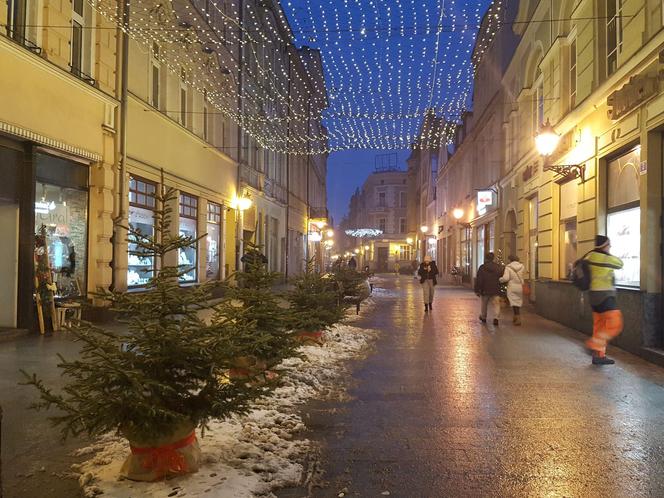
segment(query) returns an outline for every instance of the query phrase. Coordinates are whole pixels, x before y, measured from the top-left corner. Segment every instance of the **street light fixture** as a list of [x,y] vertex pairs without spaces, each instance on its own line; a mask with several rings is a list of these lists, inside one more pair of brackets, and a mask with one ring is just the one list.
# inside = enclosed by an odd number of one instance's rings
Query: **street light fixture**
[[459,208],[455,208],[452,214],[455,220],[459,220],[463,217],[465,213],[463,209]]
[[334,230],[330,229],[326,232],[328,238],[332,238],[334,235]]
[[549,164],[550,157],[557,147],[560,141],[560,135],[557,134],[554,128],[550,123],[548,118],[546,122],[541,128],[535,138],[535,142],[537,150],[544,157],[544,165],[543,170],[546,171],[550,170],[555,172],[560,175],[574,179],[579,178],[584,182],[585,165],[559,165]]
[[250,209],[253,203],[253,202],[249,196],[245,194],[244,193],[241,197],[237,197],[235,200],[235,204],[236,208],[240,211],[244,211]]
[[366,251],[367,249],[367,252],[370,248],[370,247],[369,245],[365,245],[364,247]]
[[409,237],[406,240],[407,244],[413,244],[414,241],[413,238]]
[[423,224],[420,228],[421,232],[424,233],[428,232],[429,228],[428,226],[424,225]]

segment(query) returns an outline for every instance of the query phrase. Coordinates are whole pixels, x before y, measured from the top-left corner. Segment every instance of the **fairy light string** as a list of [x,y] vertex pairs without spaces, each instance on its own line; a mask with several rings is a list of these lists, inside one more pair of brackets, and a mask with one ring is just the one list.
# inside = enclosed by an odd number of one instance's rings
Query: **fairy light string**
[[[142,48],[191,88],[205,94],[205,100],[227,119],[236,124],[261,147],[277,153],[319,154],[351,149],[402,149],[412,147],[438,147],[451,141],[464,112],[471,107],[470,96],[475,71],[500,27],[504,0],[242,0],[243,14],[239,15],[240,0],[131,0],[130,23],[123,25],[116,0],[87,0],[100,14],[120,27]],[[319,52],[322,66],[305,59]],[[310,47],[300,52],[295,47]],[[321,92],[324,77],[326,92]]]

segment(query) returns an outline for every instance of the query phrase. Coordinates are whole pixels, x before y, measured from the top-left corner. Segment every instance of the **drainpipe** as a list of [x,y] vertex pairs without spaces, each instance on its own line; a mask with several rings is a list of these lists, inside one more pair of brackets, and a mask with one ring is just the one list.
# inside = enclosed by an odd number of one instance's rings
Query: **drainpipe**
[[[238,46],[238,100],[237,104],[238,108],[237,153],[237,180],[236,197],[239,198],[241,190],[241,171],[242,139],[242,127],[243,123],[242,112],[243,65],[244,67],[243,52],[243,47],[244,35],[243,22],[244,0],[239,0],[239,14],[238,23],[239,27]],[[236,249],[236,271],[240,271],[240,265],[241,253],[243,246],[242,242],[244,217],[242,212],[236,208],[236,239],[235,243]]]
[[[125,209],[126,191],[125,187],[127,146],[127,108],[128,86],[128,63],[129,41],[127,30],[123,29],[121,38],[118,42],[121,56],[119,77],[116,76],[116,89],[120,85],[120,113],[119,120],[120,136],[118,142],[118,148],[116,157],[119,163],[119,167],[116,176],[116,190],[118,194],[116,199],[117,207],[114,221],[114,229],[112,249],[112,257],[113,265],[112,272],[111,289],[114,291],[116,284],[117,259],[119,252],[120,236],[123,232],[117,224],[125,219]],[[130,16],[130,0],[124,0],[121,4],[123,25],[128,27]]]

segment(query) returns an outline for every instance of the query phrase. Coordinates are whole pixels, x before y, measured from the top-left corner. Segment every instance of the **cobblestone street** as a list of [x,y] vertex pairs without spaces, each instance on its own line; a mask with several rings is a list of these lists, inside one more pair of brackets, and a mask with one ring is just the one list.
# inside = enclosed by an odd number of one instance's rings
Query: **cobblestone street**
[[[582,348],[583,335],[526,312],[522,328],[511,326],[511,315],[497,327],[478,323],[478,300],[467,290],[456,287],[438,288],[432,315],[424,316],[420,287],[411,277],[388,278],[379,284],[387,295],[361,324],[383,331],[373,355],[355,366],[351,403],[321,403],[308,410],[309,437],[322,443],[320,487],[313,487],[313,496],[377,496],[386,495],[404,497],[501,496],[635,497],[664,496],[664,370],[615,348],[608,351],[616,360],[616,366],[594,367]],[[285,490],[282,496],[303,496],[303,491]]]

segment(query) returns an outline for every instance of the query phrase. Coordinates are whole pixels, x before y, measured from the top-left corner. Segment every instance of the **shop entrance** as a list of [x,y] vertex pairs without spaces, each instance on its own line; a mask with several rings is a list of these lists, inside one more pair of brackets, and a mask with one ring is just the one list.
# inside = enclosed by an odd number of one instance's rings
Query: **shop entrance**
[[378,272],[388,272],[389,247],[379,247],[377,250],[377,254]]
[[18,324],[18,286],[19,264],[19,194],[21,165],[23,157],[22,151],[7,144],[6,148],[0,142],[0,190],[0,232],[3,236],[3,241],[0,245],[0,275],[2,275],[2,286],[0,286],[0,328],[16,328]]

